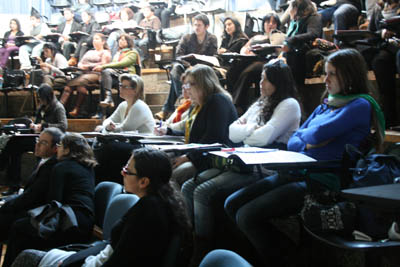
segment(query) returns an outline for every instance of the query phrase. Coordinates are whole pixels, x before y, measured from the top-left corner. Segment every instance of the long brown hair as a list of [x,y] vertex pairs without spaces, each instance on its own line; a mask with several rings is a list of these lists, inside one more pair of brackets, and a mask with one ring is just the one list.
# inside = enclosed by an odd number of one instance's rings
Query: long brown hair
[[61,144],[64,148],[69,149],[69,153],[61,158],[61,160],[66,159],[71,159],[85,166],[89,167],[93,167],[97,165],[97,162],[94,156],[93,151],[86,140],[81,134],[68,132],[61,138]]

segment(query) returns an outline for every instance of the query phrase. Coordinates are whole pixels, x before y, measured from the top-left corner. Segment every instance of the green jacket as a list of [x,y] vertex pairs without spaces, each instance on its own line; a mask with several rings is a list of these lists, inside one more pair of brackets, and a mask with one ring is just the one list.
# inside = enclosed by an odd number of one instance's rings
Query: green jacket
[[120,69],[128,70],[130,74],[136,74],[135,65],[138,61],[138,53],[135,49],[126,48],[121,51],[119,58],[114,57],[111,63],[103,65],[102,68],[105,69],[107,68]]

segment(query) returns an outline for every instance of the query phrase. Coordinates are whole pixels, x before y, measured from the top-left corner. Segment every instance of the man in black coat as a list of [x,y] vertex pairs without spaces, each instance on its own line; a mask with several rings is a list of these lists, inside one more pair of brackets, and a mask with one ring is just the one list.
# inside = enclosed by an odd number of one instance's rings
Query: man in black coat
[[0,208],[0,242],[6,240],[11,226],[16,220],[22,217],[26,217],[27,211],[30,209],[46,204],[46,197],[50,181],[49,181],[52,168],[57,162],[56,154],[57,150],[56,144],[59,143],[63,134],[60,129],[52,127],[44,129],[37,140],[35,147],[35,156],[41,158],[36,169],[34,170],[29,179],[22,194],[10,197],[6,199],[4,204]]

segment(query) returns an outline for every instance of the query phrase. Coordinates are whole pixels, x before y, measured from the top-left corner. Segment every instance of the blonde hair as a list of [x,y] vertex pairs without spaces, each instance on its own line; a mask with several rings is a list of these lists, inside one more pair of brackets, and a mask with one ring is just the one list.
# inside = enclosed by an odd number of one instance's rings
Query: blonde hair
[[143,80],[139,75],[135,74],[123,74],[119,77],[119,81],[121,82],[124,80],[126,80],[130,82],[132,88],[136,90],[137,92],[136,97],[137,95],[136,99],[140,99],[143,100],[144,98],[144,84]]
[[221,85],[217,76],[212,68],[206,65],[202,64],[197,64],[192,68],[188,69],[184,74],[186,79],[189,76],[193,78],[197,86],[198,90],[201,90],[203,94],[203,102],[205,103],[210,96],[217,93],[221,93],[227,96],[231,101],[232,98],[228,91],[225,90]]

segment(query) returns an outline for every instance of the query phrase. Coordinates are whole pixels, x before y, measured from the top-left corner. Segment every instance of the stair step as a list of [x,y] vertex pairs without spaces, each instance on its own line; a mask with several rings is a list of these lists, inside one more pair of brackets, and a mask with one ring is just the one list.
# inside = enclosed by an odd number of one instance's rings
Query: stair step
[[168,97],[168,92],[159,92],[155,93],[146,93],[145,96],[145,102],[149,105],[163,105]]

